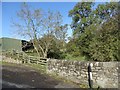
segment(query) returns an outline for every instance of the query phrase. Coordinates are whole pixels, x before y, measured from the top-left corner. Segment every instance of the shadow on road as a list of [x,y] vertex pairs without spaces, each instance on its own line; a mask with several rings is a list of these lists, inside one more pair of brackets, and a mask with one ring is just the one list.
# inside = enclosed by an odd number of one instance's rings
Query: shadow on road
[[72,88],[75,88],[75,86],[65,83],[64,83],[59,80],[57,80],[53,78],[46,74],[41,74],[43,73],[38,72],[35,70],[31,68],[24,66],[25,67],[21,66],[13,66],[3,65],[2,68],[2,88],[3,88],[2,90],[5,88],[40,88],[37,90],[46,90],[47,87],[47,89],[51,88],[53,90],[60,90],[57,88],[67,88],[65,89],[70,88],[68,89]]

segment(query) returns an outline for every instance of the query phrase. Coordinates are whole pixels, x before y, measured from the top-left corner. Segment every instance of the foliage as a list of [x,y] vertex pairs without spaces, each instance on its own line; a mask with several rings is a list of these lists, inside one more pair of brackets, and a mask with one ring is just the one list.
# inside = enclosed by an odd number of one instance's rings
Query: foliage
[[[52,58],[59,59],[63,59],[65,56],[64,52],[60,50],[64,48],[63,47],[61,42],[62,41],[56,38],[56,37],[51,35],[51,43],[48,49],[47,56],[47,58]],[[48,36],[45,36],[39,39],[40,44],[43,44],[44,47],[43,41],[47,39]]]
[[91,25],[91,20],[89,19],[92,19],[88,17],[91,15],[92,7],[93,5],[94,7],[94,3],[92,2],[86,2],[88,3],[84,2],[81,2],[77,3],[73,9],[69,11],[69,16],[72,17],[73,22],[72,22],[71,26],[74,31],[73,33],[75,33],[73,34],[79,36],[79,34],[84,32],[85,28],[85,27],[89,26],[90,23]]
[[[118,37],[118,35],[120,32],[118,29],[118,22],[117,20],[119,19],[115,18],[111,18],[108,22],[105,22],[97,31],[95,28],[91,27],[91,29],[89,26],[88,31],[86,28],[86,32],[83,36],[83,38],[81,35],[80,39],[79,43],[78,43],[80,47],[80,49],[84,55],[86,55],[88,58],[89,59],[97,61],[117,61],[119,60],[118,55],[119,47],[118,49],[118,44],[120,41]],[[92,30],[94,29],[96,30],[91,32],[90,30]],[[98,28],[98,26],[95,27]]]
[[[30,6],[26,4],[28,3],[23,3],[23,4],[21,8],[17,13],[18,20],[19,18],[21,22],[13,22],[13,24],[16,28],[18,34],[22,36],[28,37],[32,41],[34,48],[36,51],[38,55],[38,56],[43,57],[47,57],[48,50],[50,46],[51,42],[51,35],[57,36],[55,35],[56,33],[56,28],[58,28],[58,33],[57,33],[58,35],[63,37],[62,40],[66,38],[67,28],[66,24],[65,26],[63,25],[62,27],[62,14],[61,16],[60,12],[55,12],[48,10],[50,11],[44,12],[43,10],[39,9],[34,9],[30,7]],[[42,43],[42,45],[40,41],[39,41],[41,37],[45,37],[47,38],[43,40]]]
[[99,22],[100,23],[104,20],[105,20],[114,15],[118,13],[115,12],[118,10],[118,4],[116,2],[112,2],[108,3],[100,4],[98,6],[95,10],[93,8],[95,4],[94,2],[80,2],[76,4],[73,9],[69,11],[69,16],[72,17],[72,21],[71,28],[74,30],[73,33],[75,37],[78,36],[80,36],[82,32],[83,34],[85,29],[85,28],[91,25],[92,24],[97,22],[97,23]]
[[34,48],[40,57],[41,56],[51,58],[63,59],[64,58],[75,58],[79,59],[85,56],[86,60],[102,61],[116,61],[120,60],[118,53],[120,52],[118,43],[120,42],[120,38],[118,34],[120,34],[120,31],[118,30],[119,22],[118,18],[120,14],[118,10],[118,6],[119,6],[117,2],[111,2],[99,4],[95,9],[95,2],[78,2],[73,9],[69,11],[69,15],[72,19],[72,22],[71,27],[73,30],[73,36],[68,43],[66,43],[68,26],[67,24],[63,25],[62,22],[62,17],[60,13],[61,12],[57,12],[47,11],[46,14],[40,9],[36,9],[36,10],[31,9],[26,5],[22,8],[20,12],[18,12],[18,16],[22,21],[23,19],[23,25],[17,24],[14,25],[20,30],[21,35],[32,37],[31,40],[33,44]]
[[[44,45],[48,38],[48,37],[51,38],[51,42],[49,48],[48,47],[47,58],[49,58],[61,59],[65,58],[65,54],[62,49],[63,49],[62,43],[63,44],[62,42],[61,44],[61,40],[57,39],[55,36],[51,35],[47,36],[49,35],[44,35],[43,37],[39,38],[39,46],[40,44],[43,48],[44,49],[45,49],[45,45]],[[38,56],[35,51],[34,49],[30,50],[29,49],[25,52],[29,55],[34,56]]]
[[[66,51],[67,53],[72,55],[74,57],[79,56],[79,51],[80,53],[79,48],[76,44],[77,40],[76,39],[72,39],[67,43],[66,47]],[[67,48],[68,47],[70,48]]]
[[65,58],[65,59],[70,60],[76,60],[81,61],[85,61],[85,57],[81,55],[75,57],[75,56],[71,54],[67,54]]
[[[114,2],[106,3],[98,5],[98,6],[95,10],[91,9],[93,8],[92,3],[88,3],[85,4],[82,2],[76,5],[73,10],[72,9],[69,13],[70,15],[72,11],[72,16],[74,24],[76,24],[76,26],[74,28],[72,27],[74,31],[73,31],[75,35],[74,39],[77,41],[74,44],[74,48],[77,47],[79,47],[79,51],[78,55],[82,55],[81,54],[86,57],[87,60],[102,61],[116,61],[120,60],[118,53],[120,51],[118,47],[118,43],[120,42],[120,39],[118,34],[120,34],[120,32],[118,28],[118,23],[119,25],[118,18],[118,4]],[[84,6],[85,8],[87,7],[86,5],[88,4],[90,12],[89,14],[83,14],[83,17],[78,17],[80,18],[76,20],[75,21],[74,16],[75,18],[78,13],[76,13],[76,10],[79,11],[79,14],[84,13],[81,11],[84,11]],[[87,24],[85,25],[83,25],[83,21],[85,20]],[[74,50],[71,49],[72,53],[75,53]],[[83,32],[81,32],[81,27],[83,27],[85,28],[82,28]],[[88,23],[89,20],[92,23]],[[76,32],[77,34],[77,35],[75,34]],[[79,33],[80,31],[81,33]],[[88,16],[85,16],[86,15]],[[84,18],[85,17],[87,18]]]

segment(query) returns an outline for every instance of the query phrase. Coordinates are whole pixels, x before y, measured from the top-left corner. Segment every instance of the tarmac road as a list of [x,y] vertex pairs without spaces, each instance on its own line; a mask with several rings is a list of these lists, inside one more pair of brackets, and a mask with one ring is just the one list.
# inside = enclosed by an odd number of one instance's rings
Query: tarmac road
[[0,83],[2,83],[2,87],[3,89],[6,88],[39,88],[39,90],[43,90],[45,88],[76,88],[76,86],[74,85],[69,84],[61,81],[59,80],[53,79],[55,78],[48,76],[50,75],[44,74],[43,74],[32,68],[30,68],[26,66],[20,65],[16,66],[2,65],[2,79],[0,79]]

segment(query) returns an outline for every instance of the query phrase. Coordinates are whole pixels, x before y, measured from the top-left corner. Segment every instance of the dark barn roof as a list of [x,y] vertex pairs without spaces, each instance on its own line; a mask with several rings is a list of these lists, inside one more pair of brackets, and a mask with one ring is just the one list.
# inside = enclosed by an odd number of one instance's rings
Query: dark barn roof
[[27,51],[25,50],[33,49],[34,48],[33,43],[29,42],[25,40],[22,40],[22,51]]

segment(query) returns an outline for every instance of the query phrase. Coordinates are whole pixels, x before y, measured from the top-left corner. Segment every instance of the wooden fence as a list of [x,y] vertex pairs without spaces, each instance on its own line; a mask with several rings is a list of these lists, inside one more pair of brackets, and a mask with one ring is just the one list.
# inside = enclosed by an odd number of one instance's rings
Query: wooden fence
[[47,63],[48,58],[37,57],[35,56],[30,56],[23,52],[19,52],[12,50],[14,51],[6,51],[2,52],[2,55],[13,59],[15,60],[19,60],[23,63],[28,63],[37,64],[46,65]]

